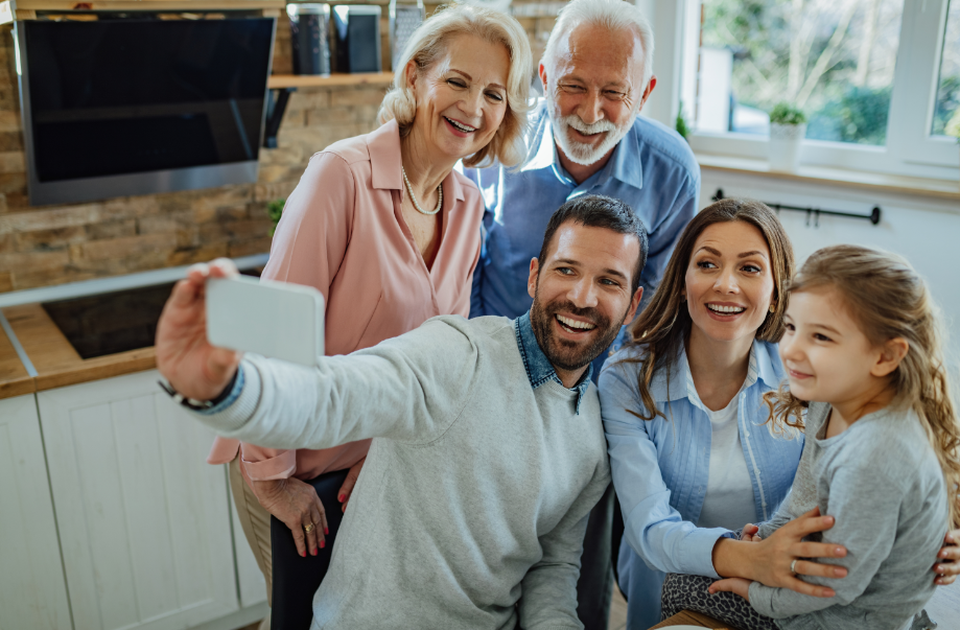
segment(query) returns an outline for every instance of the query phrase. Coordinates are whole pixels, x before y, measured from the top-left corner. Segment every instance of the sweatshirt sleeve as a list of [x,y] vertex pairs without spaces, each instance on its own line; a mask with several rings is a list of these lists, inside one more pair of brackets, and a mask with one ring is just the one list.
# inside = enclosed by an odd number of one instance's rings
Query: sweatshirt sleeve
[[439,436],[463,409],[477,363],[479,350],[467,332],[469,324],[457,315],[431,319],[418,329],[347,356],[323,357],[318,367],[310,368],[249,354],[241,363],[245,383],[235,402],[212,413],[195,412],[195,417],[222,435],[273,448],[326,448],[371,437],[385,437],[412,443],[427,442]]
[[664,482],[659,466],[656,446],[647,431],[648,424],[626,410],[642,408],[635,378],[636,372],[621,364],[612,364],[601,373],[599,387],[603,420],[608,446],[613,481],[624,516],[625,536],[631,546],[650,567],[663,572],[693,574],[719,578],[712,563],[712,551],[718,539],[733,534],[724,528],[699,528],[693,523],[683,520],[679,512],[669,504],[671,492]]
[[[867,463],[838,466],[829,477],[829,485],[818,490],[821,497],[829,497],[828,504],[821,500],[821,511],[836,518],[835,526],[823,532],[822,542],[846,545],[849,554],[843,558],[819,558],[818,562],[843,566],[848,569],[848,576],[839,580],[804,575],[804,581],[833,588],[837,596],[830,598],[821,598],[804,595],[788,589],[768,587],[756,582],[751,585],[749,591],[751,605],[761,614],[777,619],[816,611],[832,606],[846,606],[862,594],[889,554],[896,539],[898,520],[902,499],[897,480],[891,479],[880,464]],[[869,485],[864,486],[864,480],[870,480]]]
[[[349,242],[352,228],[356,198],[353,173],[342,158],[330,153],[319,153],[312,158],[298,185],[284,204],[283,213],[272,242],[270,257],[261,278],[314,287],[322,293],[325,300],[329,299],[329,290],[332,279],[340,265]],[[247,474],[254,480],[284,479],[296,473],[297,458],[294,450],[269,448],[249,443],[241,443],[241,454]]]
[[781,503],[777,511],[768,521],[758,524],[758,533],[762,539],[769,538],[773,533],[801,514],[795,514],[791,511],[792,503],[792,491],[790,491]]
[[539,538],[542,551],[542,558],[530,568],[521,583],[522,595],[519,606],[520,626],[526,629],[570,628],[579,629],[583,627],[577,615],[577,587],[583,543],[591,510],[601,498],[610,482],[609,467],[605,456],[590,482],[575,500],[565,515],[552,530]]

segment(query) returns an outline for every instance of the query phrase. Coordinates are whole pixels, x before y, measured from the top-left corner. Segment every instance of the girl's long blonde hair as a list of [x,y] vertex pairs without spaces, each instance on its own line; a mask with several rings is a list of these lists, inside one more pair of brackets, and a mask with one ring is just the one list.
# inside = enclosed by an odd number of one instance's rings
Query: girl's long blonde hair
[[[911,408],[920,419],[940,463],[947,485],[952,528],[960,527],[960,429],[943,354],[943,330],[939,313],[924,282],[908,262],[899,256],[854,245],[838,245],[821,249],[810,256],[789,286],[789,292],[794,293],[825,286],[833,287],[844,301],[849,313],[860,325],[862,332],[872,344],[879,345],[898,337],[908,341],[909,350],[897,369],[891,374],[891,386],[897,391],[893,404],[902,408]],[[796,398],[782,385],[780,390],[765,395],[775,426],[801,426],[801,414],[807,403]]]

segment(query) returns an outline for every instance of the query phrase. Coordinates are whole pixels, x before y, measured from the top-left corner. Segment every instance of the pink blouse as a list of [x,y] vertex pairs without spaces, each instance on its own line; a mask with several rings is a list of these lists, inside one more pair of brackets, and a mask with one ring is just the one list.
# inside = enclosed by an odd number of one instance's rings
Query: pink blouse
[[[442,232],[440,246],[431,269],[427,267],[401,214],[402,183],[399,129],[395,121],[390,121],[371,133],[341,141],[312,156],[303,177],[286,202],[262,277],[316,287],[326,299],[325,350],[327,355],[346,354],[414,329],[431,317],[446,314],[469,315],[472,276],[479,257],[483,200],[474,184],[455,171],[443,180]],[[243,473],[250,480],[268,480],[295,477],[306,480],[323,473],[348,468],[367,455],[369,439],[323,450],[283,450],[264,448],[230,439],[216,438],[207,462],[218,465],[233,460],[240,448]]]

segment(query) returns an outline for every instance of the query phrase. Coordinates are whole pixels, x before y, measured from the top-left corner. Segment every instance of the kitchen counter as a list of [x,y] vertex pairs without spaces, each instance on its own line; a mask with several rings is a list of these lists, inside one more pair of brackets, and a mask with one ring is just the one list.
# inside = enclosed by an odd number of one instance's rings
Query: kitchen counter
[[28,391],[42,391],[155,368],[155,353],[152,347],[144,348],[83,360],[39,303],[7,307],[1,310],[37,372],[34,378],[35,388]]
[[0,399],[29,394],[35,392],[35,385],[34,378],[30,376],[19,357],[13,344],[4,331],[0,328]]
[[[151,335],[150,346],[83,359],[41,304],[100,294],[128,291],[174,281],[185,276],[188,267],[184,266],[13,293],[0,294],[0,312],[25,353],[33,371],[27,368],[18,356],[15,345],[0,326],[0,399],[154,369],[156,365]],[[86,316],[98,319],[119,318],[133,323],[139,315],[125,309],[147,301],[142,293],[122,304],[118,310],[92,310]],[[232,259],[240,269],[256,269],[256,276],[267,260],[267,254]]]

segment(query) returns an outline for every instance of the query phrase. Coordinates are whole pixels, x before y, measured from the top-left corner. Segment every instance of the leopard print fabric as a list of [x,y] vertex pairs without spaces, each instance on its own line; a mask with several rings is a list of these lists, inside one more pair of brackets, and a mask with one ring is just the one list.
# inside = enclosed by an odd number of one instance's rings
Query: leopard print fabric
[[715,579],[698,575],[668,574],[663,585],[661,597],[661,620],[664,620],[684,610],[691,610],[711,617],[739,630],[780,630],[771,618],[761,615],[750,606],[749,602],[738,595],[728,592],[709,594],[708,589]]

